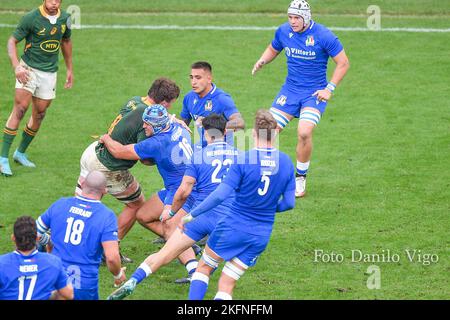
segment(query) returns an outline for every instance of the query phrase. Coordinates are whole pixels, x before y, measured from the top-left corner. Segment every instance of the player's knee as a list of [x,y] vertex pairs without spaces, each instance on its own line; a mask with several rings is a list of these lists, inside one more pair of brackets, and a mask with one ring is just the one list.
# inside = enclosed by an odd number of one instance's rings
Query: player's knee
[[38,122],[42,122],[44,119],[46,115],[46,112],[44,111],[40,112],[38,112],[35,117],[35,120]]
[[148,215],[141,207],[136,213],[136,219],[139,223],[143,224],[150,222],[149,220],[148,222]]
[[22,120],[25,115],[28,108],[27,106],[18,104],[20,105],[16,105],[14,108],[13,116],[18,120]]
[[312,136],[312,131],[303,130],[299,130],[298,135],[298,140],[301,142],[306,142],[310,140],[311,140]]
[[240,279],[240,278],[245,272],[246,271],[242,269],[235,265],[231,262],[230,261],[225,264],[225,265],[222,272],[228,276],[236,281]]
[[168,240],[169,238],[172,234],[176,227],[177,226],[170,224],[172,223],[163,223],[163,236],[165,240]]

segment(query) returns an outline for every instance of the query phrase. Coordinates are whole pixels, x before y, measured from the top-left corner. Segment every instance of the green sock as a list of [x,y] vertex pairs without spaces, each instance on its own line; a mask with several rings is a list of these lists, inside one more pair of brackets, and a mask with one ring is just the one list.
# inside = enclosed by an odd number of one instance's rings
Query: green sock
[[2,146],[1,155],[3,157],[8,158],[9,154],[9,151],[11,147],[12,143],[14,139],[17,134],[17,129],[11,129],[5,126],[4,131],[3,142]]
[[30,144],[37,133],[37,131],[35,131],[26,126],[22,134],[22,139],[18,148],[18,151],[22,153],[25,153],[26,150]]

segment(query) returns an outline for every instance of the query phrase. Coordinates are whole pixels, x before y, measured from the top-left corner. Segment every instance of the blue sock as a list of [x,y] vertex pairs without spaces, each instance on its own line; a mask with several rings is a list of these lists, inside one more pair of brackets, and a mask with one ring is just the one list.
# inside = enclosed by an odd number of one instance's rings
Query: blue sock
[[138,284],[144,280],[147,276],[145,272],[142,268],[138,268],[133,274],[131,277],[132,278],[134,278],[136,280]]
[[132,278],[134,278],[137,282],[138,284],[143,281],[146,277],[150,275],[152,272],[151,268],[144,262],[136,269],[136,270],[131,277]]
[[195,272],[192,277],[189,293],[188,299],[191,300],[203,300],[208,288],[209,278],[209,277],[201,273],[197,272]]

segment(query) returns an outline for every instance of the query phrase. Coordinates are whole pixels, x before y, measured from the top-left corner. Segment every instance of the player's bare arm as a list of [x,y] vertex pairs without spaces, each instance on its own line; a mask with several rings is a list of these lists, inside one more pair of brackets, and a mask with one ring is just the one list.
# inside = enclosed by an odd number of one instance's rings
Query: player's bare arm
[[196,182],[195,178],[188,176],[184,176],[182,182],[174,196],[173,202],[170,210],[166,212],[166,209],[161,216],[160,220],[165,221],[173,217],[182,207],[191,193],[194,186]]
[[317,96],[318,101],[328,101],[331,97],[334,91],[337,86],[342,80],[347,72],[350,66],[348,58],[343,49],[339,54],[334,57],[333,60],[336,64],[336,66],[329,84],[328,83],[327,87],[321,90],[317,90],[312,96]]
[[259,60],[256,62],[254,66],[252,71],[252,75],[253,75],[266,64],[270,63],[273,60],[277,57],[280,52],[274,49],[270,43],[269,45],[263,53]]
[[124,145],[119,142],[112,139],[110,135],[106,134],[99,139],[100,143],[103,143],[111,154],[116,158],[118,159],[131,160],[140,160],[139,156],[137,154],[134,149],[134,144]]
[[182,118],[181,120],[188,126],[190,125],[191,121],[191,119],[186,119]]
[[61,46],[62,53],[64,57],[65,62],[67,71],[66,77],[66,81],[64,87],[64,88],[68,89],[72,88],[73,84],[73,73],[72,52],[72,43],[71,39],[62,39]]
[[73,288],[71,284],[68,284],[67,286],[61,289],[53,291],[49,299],[50,300],[73,300],[74,296],[74,293]]
[[125,270],[126,268],[121,268],[121,258],[120,258],[118,242],[116,241],[106,241],[101,243],[104,250],[105,258],[108,269],[112,274],[114,278],[114,284],[117,286],[121,285],[126,279]]
[[17,44],[20,42],[12,36],[8,40],[7,44],[7,48],[9,59],[10,57],[11,64],[14,70],[16,79],[22,84],[26,84],[28,80],[29,73],[27,69],[20,65],[17,55]]
[[229,117],[229,121],[227,122],[226,129],[235,131],[238,130],[244,130],[245,128],[245,122],[241,114],[242,113],[234,113]]

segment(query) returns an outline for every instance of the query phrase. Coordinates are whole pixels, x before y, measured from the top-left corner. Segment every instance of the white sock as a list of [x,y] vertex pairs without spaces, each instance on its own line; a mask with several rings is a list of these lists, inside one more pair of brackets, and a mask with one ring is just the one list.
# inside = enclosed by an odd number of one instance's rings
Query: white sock
[[306,175],[308,171],[310,163],[310,161],[304,163],[299,161],[297,161],[297,173],[300,175]]
[[214,300],[232,300],[232,296],[229,294],[224,292],[220,292],[219,290],[214,298]]

